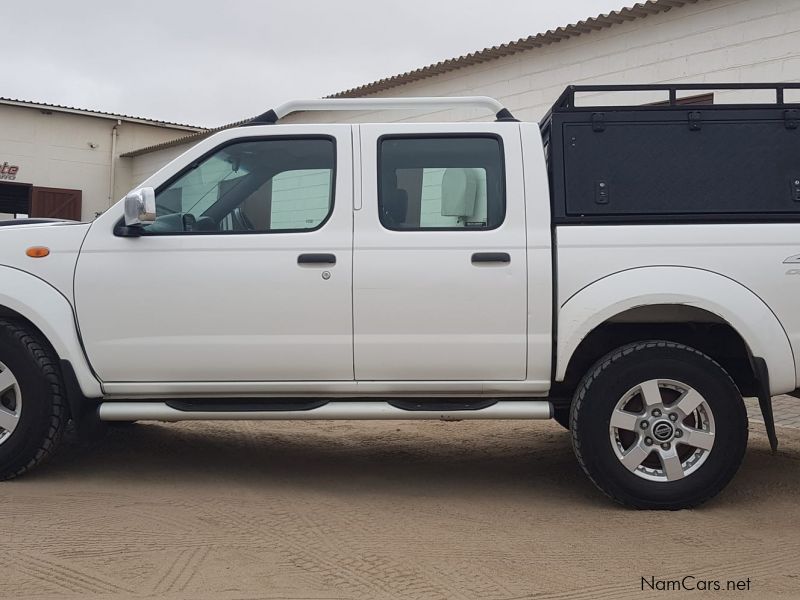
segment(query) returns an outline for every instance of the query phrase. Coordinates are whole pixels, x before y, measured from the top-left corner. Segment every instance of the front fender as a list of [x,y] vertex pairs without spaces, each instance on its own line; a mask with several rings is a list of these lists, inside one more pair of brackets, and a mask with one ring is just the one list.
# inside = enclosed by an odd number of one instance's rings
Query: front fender
[[20,314],[36,326],[48,340],[61,359],[70,361],[84,396],[89,397],[101,397],[103,393],[99,382],[93,374],[89,366],[79,338],[74,312],[69,300],[54,287],[38,277],[12,267],[0,266],[0,304]]
[[633,308],[651,305],[678,304],[700,308],[716,315],[732,326],[744,340],[753,356],[761,356],[766,362],[769,370],[771,395],[787,393],[796,388],[795,361],[788,336],[774,313],[754,292],[730,278],[711,271],[696,268],[663,266],[634,268],[616,273],[589,284],[571,297],[559,308],[558,327],[556,381],[563,381],[569,361],[580,343],[591,331],[611,318]]

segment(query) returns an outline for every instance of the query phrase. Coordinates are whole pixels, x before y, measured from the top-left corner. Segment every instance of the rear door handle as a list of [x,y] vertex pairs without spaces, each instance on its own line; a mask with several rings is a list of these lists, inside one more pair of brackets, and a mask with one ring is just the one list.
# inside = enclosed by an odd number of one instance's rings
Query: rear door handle
[[298,264],[336,264],[336,257],[334,254],[326,253],[305,253],[299,255],[297,260]]
[[504,252],[481,252],[479,253],[473,253],[471,259],[473,264],[478,263],[510,263],[511,259],[509,254]]

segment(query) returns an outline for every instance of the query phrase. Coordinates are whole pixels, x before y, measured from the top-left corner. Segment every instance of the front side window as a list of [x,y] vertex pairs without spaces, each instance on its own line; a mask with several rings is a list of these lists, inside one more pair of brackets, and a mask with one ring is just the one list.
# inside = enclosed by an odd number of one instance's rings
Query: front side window
[[146,226],[146,234],[198,233],[242,233],[308,231],[321,227],[332,211],[334,182],[335,143],[327,138],[306,139],[273,139],[238,142],[224,146],[193,165],[174,180],[156,192],[156,220]]
[[502,146],[498,138],[491,136],[479,137],[383,137],[379,143],[379,213],[381,222],[386,228],[394,230],[438,230],[493,229],[501,224],[505,215],[505,197]]

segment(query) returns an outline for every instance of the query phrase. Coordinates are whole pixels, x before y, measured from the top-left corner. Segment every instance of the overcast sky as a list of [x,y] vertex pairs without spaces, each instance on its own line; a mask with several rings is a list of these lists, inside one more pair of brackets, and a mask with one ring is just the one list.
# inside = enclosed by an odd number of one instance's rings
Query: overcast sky
[[320,97],[489,46],[530,35],[623,7],[626,0],[405,0],[389,2],[378,0],[261,0],[49,0],[26,0],[5,6],[0,17],[0,96],[67,105],[212,127],[251,116],[291,98]]

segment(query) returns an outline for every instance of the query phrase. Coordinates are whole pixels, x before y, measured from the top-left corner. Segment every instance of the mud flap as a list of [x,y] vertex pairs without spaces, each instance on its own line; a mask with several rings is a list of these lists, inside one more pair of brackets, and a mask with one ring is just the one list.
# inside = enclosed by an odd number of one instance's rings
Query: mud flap
[[776,433],[770,389],[768,368],[765,360],[760,357],[753,357],[753,366],[757,381],[758,398],[760,407],[771,449],[773,456],[776,452],[778,447],[778,442]]
[[85,397],[80,387],[73,368],[70,362],[66,360],[60,360],[60,366],[74,432],[80,438],[92,441],[103,437],[107,428],[106,424],[101,422],[97,414],[97,410],[101,399],[89,398]]

